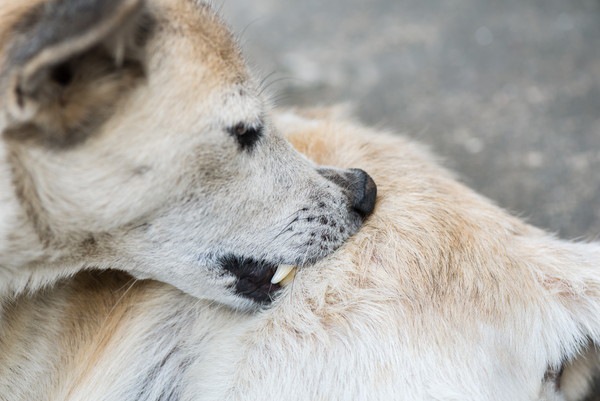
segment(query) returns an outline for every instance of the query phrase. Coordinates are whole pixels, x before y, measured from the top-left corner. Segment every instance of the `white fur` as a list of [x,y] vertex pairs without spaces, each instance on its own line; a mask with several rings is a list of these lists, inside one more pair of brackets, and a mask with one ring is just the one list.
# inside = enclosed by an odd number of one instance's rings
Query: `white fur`
[[[123,293],[121,285],[106,285],[97,289],[87,306],[98,311],[99,326],[81,323],[78,332],[83,339],[92,334],[93,341],[67,336],[70,346],[62,351],[68,362],[44,367],[55,355],[35,344],[66,336],[60,329],[45,329],[45,335],[37,339],[25,330],[18,334],[10,349],[4,343],[2,352],[12,356],[9,364],[27,366],[30,377],[0,374],[0,394],[6,394],[7,378],[26,395],[12,399],[42,399],[39,394],[52,394],[52,400],[142,400],[247,401],[271,399],[302,400],[349,400],[574,401],[583,399],[598,359],[593,353],[583,356],[592,342],[600,340],[600,245],[593,243],[576,243],[560,240],[519,221],[457,182],[418,146],[401,138],[386,136],[323,113],[284,115],[276,121],[300,149],[318,161],[342,167],[349,163],[368,168],[380,184],[379,208],[356,235],[336,253],[311,267],[302,269],[272,306],[256,314],[246,314],[194,299],[159,283],[139,283]],[[35,298],[44,315],[56,316],[35,325],[49,328],[54,320],[77,321],[73,292],[86,296],[81,284],[69,284]],[[37,362],[26,362],[18,351],[26,338]],[[34,318],[26,300],[20,300],[23,310],[14,316]],[[39,385],[39,375],[50,378],[50,384]],[[559,379],[552,376],[564,365],[565,371]]]
[[[44,247],[14,196],[4,143],[0,143],[0,286],[3,313],[0,317],[0,398],[4,400],[208,401],[299,400],[345,400],[576,401],[585,396],[596,361],[589,344],[600,341],[600,245],[559,240],[518,220],[459,183],[423,148],[402,138],[380,134],[322,110],[288,113],[265,121],[269,139],[256,160],[239,156],[251,173],[249,178],[230,159],[240,155],[222,129],[241,120],[253,122],[267,110],[249,77],[240,88],[230,78],[245,73],[238,55],[228,60],[219,58],[234,48],[219,22],[203,10],[196,17],[189,1],[151,1],[151,5],[178,22],[151,46],[148,83],[131,91],[121,111],[82,147],[59,154],[18,143],[13,148],[30,171],[51,222],[54,244],[69,245],[49,250]],[[236,312],[212,302],[216,300],[238,307],[249,306],[222,289],[231,282],[214,273],[197,273],[209,260],[210,251],[240,249],[247,255],[290,254],[284,243],[270,242],[282,216],[300,207],[308,189],[336,198],[342,195],[316,174],[313,164],[295,154],[277,133],[283,130],[301,151],[318,164],[363,168],[373,175],[381,190],[375,212],[360,231],[339,250],[312,266],[303,267],[271,307],[254,314]],[[154,277],[211,301],[195,299],[165,284],[129,282],[110,270],[88,277],[85,272],[36,294],[22,294],[86,267],[119,267],[141,277]],[[240,193],[254,199],[270,191],[262,220],[232,224],[231,211],[244,202]],[[196,173],[220,162],[233,182],[201,184]],[[229,212],[204,220],[204,193],[217,193],[220,183],[232,191],[211,206]],[[103,248],[94,258],[84,260],[72,249],[92,231]],[[150,174],[127,180],[130,171],[151,164]],[[289,177],[294,189],[281,195],[280,177]],[[137,231],[128,224],[151,221],[148,231]],[[196,201],[191,208],[181,201],[189,194]],[[567,369],[560,379],[553,378],[563,365]],[[330,213],[345,222],[332,203]],[[16,232],[24,242],[7,238]],[[213,42],[205,42],[206,34],[215,34]],[[14,300],[2,291],[16,291]],[[3,126],[11,122],[0,112]],[[75,170],[88,163],[89,171]],[[257,235],[251,228],[262,224]]]
[[[336,165],[350,162],[368,166],[380,183],[382,202],[372,220],[342,250],[313,268],[302,271],[275,308],[251,319],[253,326],[235,337],[223,334],[211,349],[212,362],[203,360],[191,372],[187,400],[253,400],[276,399],[299,400],[577,400],[577,378],[582,376],[567,365],[561,384],[562,392],[543,378],[549,370],[577,357],[591,342],[600,340],[599,324],[600,302],[600,245],[561,241],[515,220],[502,211],[448,178],[445,172],[431,165],[429,156],[403,140],[382,137],[345,123],[285,118],[285,132],[307,132],[315,143],[326,142],[327,162]],[[461,248],[444,248],[448,228],[429,224],[446,211],[446,218],[462,220],[469,226],[459,233],[468,238]],[[446,196],[456,189],[460,191],[450,204]]]
[[[277,264],[305,265],[327,256],[361,226],[363,218],[353,205],[358,188],[351,188],[351,180],[334,184],[312,163],[295,151],[274,128],[269,117],[269,107],[248,69],[233,37],[209,7],[186,0],[119,0],[69,1],[39,0],[8,0],[0,11],[0,38],[7,38],[0,48],[0,249],[0,299],[28,290],[33,291],[84,269],[122,269],[139,278],[151,278],[174,285],[189,294],[240,308],[256,308],[257,300],[235,289],[249,269],[226,270],[223,260],[232,255],[242,261],[259,261],[270,266],[262,280],[268,284]],[[103,10],[101,20],[87,27],[59,19],[73,11],[93,7]],[[262,133],[252,150],[244,149],[233,130],[238,125],[256,128]],[[139,25],[147,23],[151,32],[141,48],[129,49]],[[14,29],[40,2],[43,13],[19,31]],[[63,81],[53,78],[57,66],[67,65],[72,78]],[[57,43],[48,39],[55,30],[57,37],[71,26],[80,28]],[[32,48],[38,52],[22,60],[14,54],[28,55]],[[24,111],[33,104],[35,113]]]

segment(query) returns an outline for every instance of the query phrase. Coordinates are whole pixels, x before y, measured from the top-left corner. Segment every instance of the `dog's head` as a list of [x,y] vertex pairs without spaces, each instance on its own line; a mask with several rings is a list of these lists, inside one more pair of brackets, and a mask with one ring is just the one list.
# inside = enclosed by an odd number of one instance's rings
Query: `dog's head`
[[[20,250],[36,256],[26,262],[38,266],[68,262],[83,267],[120,268],[140,277],[159,279],[198,297],[208,298],[242,308],[267,301],[277,286],[269,283],[278,264],[306,265],[330,254],[361,226],[363,219],[373,210],[376,190],[373,181],[361,170],[337,170],[317,167],[294,150],[273,127],[259,84],[249,72],[232,35],[208,6],[195,0],[9,0],[0,11],[0,126],[4,156],[11,169],[12,189],[26,217],[22,223],[39,237],[39,250]],[[0,253],[0,265],[11,265],[10,257]]]

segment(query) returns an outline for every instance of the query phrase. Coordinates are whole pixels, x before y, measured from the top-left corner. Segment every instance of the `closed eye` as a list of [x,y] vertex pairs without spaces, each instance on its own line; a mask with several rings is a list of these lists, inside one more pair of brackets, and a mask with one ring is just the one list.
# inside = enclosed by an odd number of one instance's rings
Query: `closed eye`
[[254,126],[243,123],[239,123],[234,126],[227,129],[228,133],[234,137],[240,146],[242,150],[251,151],[252,149],[262,136],[264,128],[262,124]]

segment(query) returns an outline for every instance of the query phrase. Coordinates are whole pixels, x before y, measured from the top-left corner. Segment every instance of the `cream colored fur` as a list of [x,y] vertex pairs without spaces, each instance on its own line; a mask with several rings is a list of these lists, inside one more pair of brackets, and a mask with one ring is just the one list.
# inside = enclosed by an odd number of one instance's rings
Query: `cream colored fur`
[[1,344],[0,392],[8,400],[274,400],[378,400],[545,401],[580,400],[588,385],[594,353],[586,361],[579,356],[600,338],[600,245],[593,243],[574,243],[558,239],[515,218],[456,181],[425,149],[403,138],[375,132],[328,111],[284,112],[274,120],[299,149],[317,162],[343,167],[353,164],[370,170],[379,183],[380,193],[376,211],[361,230],[334,254],[312,267],[301,270],[271,307],[255,315],[232,312],[225,308],[194,299],[159,283],[132,281],[109,272],[64,283],[54,290],[14,302]]
[[[270,278],[278,264],[307,265],[328,255],[358,229],[373,203],[360,204],[362,189],[352,179],[369,177],[363,172],[320,168],[297,153],[272,125],[269,104],[259,84],[247,68],[235,39],[210,7],[203,2],[188,0],[4,0],[0,1],[0,235],[0,299],[40,288],[84,269],[122,269],[139,278],[151,278],[171,284],[192,295],[244,309],[256,308],[258,301],[268,303]],[[259,289],[252,288],[243,281],[252,275]],[[258,274],[249,267],[256,261],[264,267]]]
[[[591,347],[600,340],[600,244],[562,241],[513,217],[456,181],[426,150],[406,139],[376,132],[329,111],[285,112],[272,117],[228,32],[212,11],[200,3],[185,0],[119,1],[122,7],[69,42],[29,58],[24,68],[11,62],[11,48],[20,48],[11,30],[39,1],[10,0],[1,4],[0,141],[0,400],[105,401],[165,400],[238,401],[269,400],[347,400],[576,401],[586,394],[598,358]],[[333,198],[326,215],[357,229],[338,209],[346,195],[316,172],[315,164],[365,168],[379,184],[378,206],[361,230],[336,252],[317,262],[336,247],[314,252],[315,265],[303,267],[270,307],[254,314],[237,312],[219,303],[242,309],[253,305],[227,291],[234,278],[212,271],[215,253],[241,249],[245,256],[265,258],[277,252],[275,262],[307,260],[292,241],[275,242],[287,216],[305,205],[317,208],[316,199]],[[240,122],[265,125],[265,141],[253,156],[241,152],[226,131]],[[128,36],[142,19],[141,9],[158,16],[156,29],[143,49],[131,48]],[[66,60],[81,68],[70,86],[60,89],[65,77],[47,81],[53,67]],[[97,108],[109,114],[81,139],[77,130]],[[160,282],[138,280],[107,268],[120,268],[139,277],[151,277],[172,284],[202,300]],[[282,131],[312,162],[293,152],[278,132]],[[329,233],[321,226],[302,226],[300,231]],[[270,207],[244,209],[250,199]],[[20,29],[35,26],[35,19],[28,18]]]

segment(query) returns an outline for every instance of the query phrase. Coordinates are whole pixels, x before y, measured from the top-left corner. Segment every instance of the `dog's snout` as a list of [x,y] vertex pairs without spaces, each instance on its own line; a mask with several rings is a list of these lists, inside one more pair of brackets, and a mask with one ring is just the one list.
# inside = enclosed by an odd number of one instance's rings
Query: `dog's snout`
[[377,193],[377,187],[373,179],[362,169],[352,169],[344,170],[329,168],[321,168],[317,170],[322,176],[342,188],[348,198],[350,208],[364,218],[370,215],[373,211],[375,206]]
[[375,205],[377,193],[377,187],[374,181],[364,170],[358,169],[351,169],[352,174],[351,197],[351,204],[353,209],[364,218],[368,216],[373,212]]

